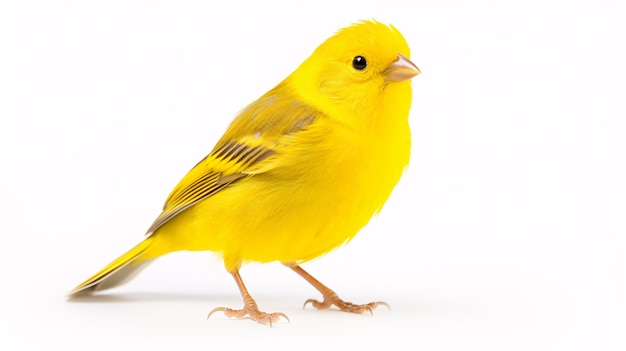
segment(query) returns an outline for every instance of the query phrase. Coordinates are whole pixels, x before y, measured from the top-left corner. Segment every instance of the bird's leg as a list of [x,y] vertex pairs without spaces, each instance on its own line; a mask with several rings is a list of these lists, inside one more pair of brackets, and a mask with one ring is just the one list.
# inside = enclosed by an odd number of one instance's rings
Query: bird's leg
[[323,296],[323,301],[319,301],[312,299],[305,301],[303,308],[310,302],[316,309],[327,309],[334,305],[342,311],[357,313],[363,313],[368,312],[372,314],[374,309],[381,305],[390,308],[388,304],[384,302],[372,302],[360,305],[344,301],[339,298],[335,292],[324,285],[304,270],[298,265],[284,264],[290,268],[301,276],[318,290]]
[[208,314],[208,319],[214,312],[223,312],[226,317],[243,318],[247,316],[252,320],[262,324],[271,326],[281,318],[279,317],[284,317],[289,323],[289,319],[285,314],[280,312],[276,313],[266,313],[259,310],[256,302],[248,292],[238,271],[236,271],[231,273],[237,284],[244,302],[243,308],[238,310],[224,307],[218,307],[214,309]]

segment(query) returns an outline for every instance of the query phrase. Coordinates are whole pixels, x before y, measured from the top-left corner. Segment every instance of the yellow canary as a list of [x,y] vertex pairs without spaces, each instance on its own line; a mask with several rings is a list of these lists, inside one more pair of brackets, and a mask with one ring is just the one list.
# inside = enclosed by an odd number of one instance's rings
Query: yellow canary
[[219,307],[210,312],[222,311],[228,317],[247,317],[260,323],[271,324],[286,316],[282,313],[267,313],[260,311],[238,273],[242,263],[279,261],[299,274],[321,292],[324,301],[307,300],[316,308],[328,308],[333,305],[341,310],[358,313],[370,312],[383,302],[359,305],[344,301],[301,268],[300,264],[320,256],[347,242],[381,209],[409,162],[410,150],[410,134],[408,115],[412,99],[410,79],[421,72],[409,59],[409,47],[400,32],[392,26],[375,21],[362,21],[339,31],[324,42],[287,78],[240,112],[211,152],[187,173],[167,198],[162,212],[149,229],[145,240],[72,290],[69,297],[117,286],[129,280],[142,268],[159,256],[179,250],[210,250],[220,255],[228,272],[234,277],[244,301],[242,310]]

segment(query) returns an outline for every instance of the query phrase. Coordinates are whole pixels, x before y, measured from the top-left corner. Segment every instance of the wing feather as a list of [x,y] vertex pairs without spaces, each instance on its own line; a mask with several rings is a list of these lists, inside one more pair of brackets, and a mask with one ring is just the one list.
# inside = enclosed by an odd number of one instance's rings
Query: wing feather
[[277,166],[280,162],[267,163],[270,158],[280,158],[280,154],[275,150],[286,134],[292,137],[315,122],[322,114],[294,99],[277,99],[284,87],[280,85],[265,96],[250,105],[240,113],[210,154],[192,168],[168,196],[162,212],[148,230],[149,235],[177,215],[199,202],[234,184],[261,172],[266,172]]

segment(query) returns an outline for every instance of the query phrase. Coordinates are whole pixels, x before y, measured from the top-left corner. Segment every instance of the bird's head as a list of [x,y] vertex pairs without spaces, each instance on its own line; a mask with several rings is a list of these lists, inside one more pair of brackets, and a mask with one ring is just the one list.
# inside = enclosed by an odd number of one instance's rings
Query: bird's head
[[[314,52],[294,73],[290,78],[297,92],[309,98],[327,114],[332,117],[350,119],[368,116],[379,119],[381,114],[390,114],[387,109],[403,112],[401,118],[406,119],[410,105],[411,96],[410,79],[421,72],[409,59],[410,50],[402,34],[393,26],[374,21],[362,21],[339,31],[318,47]],[[359,124],[366,127],[377,122],[362,120]],[[343,120],[345,124],[356,125],[350,120]]]

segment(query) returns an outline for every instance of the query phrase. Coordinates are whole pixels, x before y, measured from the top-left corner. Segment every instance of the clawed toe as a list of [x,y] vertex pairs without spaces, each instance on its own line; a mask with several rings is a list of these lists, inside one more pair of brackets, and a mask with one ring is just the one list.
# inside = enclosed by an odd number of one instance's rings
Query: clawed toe
[[387,303],[380,301],[361,305],[355,304],[341,300],[335,292],[321,283],[298,265],[291,263],[286,263],[284,264],[301,276],[318,290],[323,295],[323,301],[319,301],[314,299],[307,299],[303,305],[303,309],[310,303],[314,308],[321,309],[328,309],[334,305],[341,311],[363,314],[363,313],[368,312],[373,316],[373,310],[380,306],[385,306],[390,309],[390,307]]
[[228,318],[234,318],[241,319],[247,316],[252,320],[264,325],[269,325],[270,327],[275,323],[279,321],[282,316],[290,324],[290,320],[287,315],[281,312],[271,313],[266,313],[258,310],[245,305],[243,309],[232,309],[224,307],[219,307],[215,308],[208,314],[207,319],[211,317],[214,313],[219,312],[223,312],[224,316]]
[[275,323],[279,321],[282,316],[285,319],[290,323],[290,321],[286,314],[281,312],[273,313],[266,313],[259,310],[255,301],[247,290],[237,270],[231,273],[239,288],[244,301],[244,305],[242,309],[234,309],[223,307],[217,307],[210,311],[207,317],[207,319],[217,312],[222,312],[225,317],[241,319],[247,316],[252,320],[262,324],[271,326]]
[[380,306],[385,306],[390,309],[389,304],[381,301],[364,304],[360,305],[349,302],[346,302],[338,298],[335,294],[331,294],[330,296],[326,296],[322,302],[314,299],[309,299],[304,302],[303,308],[310,304],[317,309],[328,309],[334,305],[340,310],[342,311],[362,314],[368,312],[373,316],[373,310]]

